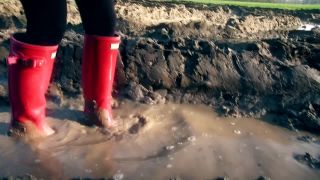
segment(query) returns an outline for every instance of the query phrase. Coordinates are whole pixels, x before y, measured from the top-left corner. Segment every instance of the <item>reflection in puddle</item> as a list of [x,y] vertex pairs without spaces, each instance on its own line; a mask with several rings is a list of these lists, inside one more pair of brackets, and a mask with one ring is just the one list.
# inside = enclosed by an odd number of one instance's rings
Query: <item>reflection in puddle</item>
[[[8,137],[0,135],[0,176],[32,174],[37,177],[48,178],[63,178],[86,177],[97,178],[113,176],[118,179],[166,179],[177,177],[184,179],[212,179],[218,177],[228,177],[232,179],[255,179],[261,176],[269,177],[273,179],[316,179],[320,178],[320,172],[300,163],[294,159],[294,154],[303,154],[307,152],[316,158],[320,153],[320,145],[312,142],[304,142],[296,139],[307,134],[302,132],[292,132],[254,119],[244,118],[239,119],[218,117],[212,110],[212,108],[200,105],[160,105],[150,106],[126,103],[114,112],[122,128],[129,130],[121,136],[111,139],[94,128],[89,128],[67,119],[49,119],[58,132],[44,141],[39,141],[28,145],[14,141]],[[146,119],[146,123],[134,131],[129,131],[142,117]],[[0,122],[4,122],[9,116],[8,112],[0,113]],[[81,115],[75,115],[74,119],[81,118]],[[52,110],[52,117],[56,114]]]

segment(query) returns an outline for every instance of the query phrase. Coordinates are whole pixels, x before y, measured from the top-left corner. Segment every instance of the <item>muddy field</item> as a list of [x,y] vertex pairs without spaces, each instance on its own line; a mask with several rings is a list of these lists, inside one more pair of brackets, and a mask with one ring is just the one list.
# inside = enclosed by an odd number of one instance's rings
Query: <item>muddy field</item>
[[[320,29],[307,26],[320,24],[320,11],[293,11],[258,9],[250,9],[235,7],[198,5],[161,4],[144,2],[140,3],[127,2],[117,4],[117,11],[119,20],[118,29],[123,38],[121,50],[122,62],[118,67],[118,95],[122,98],[127,98],[145,103],[163,103],[167,102],[212,104],[218,112],[224,115],[239,117],[245,116],[258,117],[289,128],[304,129],[318,133],[320,129],[319,109],[320,102],[319,83]],[[54,75],[55,90],[50,95],[62,103],[64,97],[76,97],[82,92],[79,85],[82,45],[82,34],[81,22],[72,0],[69,4],[69,26],[59,52]],[[0,20],[0,36],[2,40],[0,47],[0,55],[1,63],[0,70],[1,76],[0,96],[3,101],[7,99],[5,56],[8,52],[8,39],[12,31],[23,30],[25,22],[19,3],[1,3],[2,14]],[[278,118],[270,118],[273,114]]]
[[[247,173],[241,174],[241,169],[232,173],[230,169],[251,158],[249,154],[242,159],[229,159],[227,165],[216,173],[208,174],[208,169],[197,174],[196,170],[180,167],[173,170],[179,179],[181,173],[182,179],[229,177],[236,179],[252,179],[264,176],[274,179],[282,179],[294,169],[302,174],[290,174],[298,179],[320,177],[319,170],[310,170],[310,166],[319,168],[319,145],[315,143],[320,131],[320,27],[320,10],[298,11],[276,10],[204,5],[159,3],[144,1],[117,1],[118,32],[122,37],[121,54],[122,60],[118,63],[116,88],[114,95],[120,103],[129,99],[143,104],[154,104],[153,114],[165,104],[204,104],[207,113],[215,113],[214,117],[210,116],[206,119],[229,118],[241,122],[246,122],[246,118],[254,118],[292,130],[291,132],[284,129],[279,130],[279,137],[272,137],[278,139],[283,136],[293,140],[288,143],[281,140],[280,144],[291,144],[287,146],[275,147],[263,141],[268,138],[257,137],[255,141],[261,141],[265,149],[275,153],[286,152],[287,165],[280,161],[276,167],[289,166],[282,177],[275,169],[271,170],[272,155],[261,156],[257,155],[255,163],[260,160],[267,164],[263,172]],[[80,18],[73,1],[69,1],[68,28],[59,50],[52,84],[47,96],[54,108],[50,115],[65,114],[65,116],[53,117],[59,119],[81,119],[81,115],[72,116],[73,110],[81,111],[81,101],[80,72],[83,35]],[[6,68],[5,59],[8,53],[9,39],[11,32],[23,31],[26,23],[20,4],[16,1],[0,1],[0,113],[0,132],[4,134],[9,117]],[[141,147],[155,140],[159,127],[152,125],[156,129],[148,131],[151,139],[145,141],[138,130],[137,141],[142,143]],[[244,142],[233,138],[230,147],[217,138],[221,149],[213,155],[219,159],[219,153],[234,147]],[[140,172],[154,172],[159,179],[172,177],[172,171],[162,174],[160,169],[146,168]],[[168,137],[158,144],[153,144],[155,148],[168,147],[173,141]],[[190,159],[183,161],[181,157],[176,163],[181,165],[192,162],[200,166],[200,160]],[[67,172],[60,177],[75,177],[70,169],[71,165],[67,164],[62,169]],[[168,115],[163,119],[176,119],[171,122],[165,121],[166,127],[172,128],[172,124],[178,120],[177,116]],[[134,172],[139,170],[126,167],[127,177],[139,177]],[[201,143],[196,147],[208,151],[214,143]],[[70,154],[88,154],[88,146],[83,149],[76,149]],[[192,116],[194,121],[202,122],[201,118],[202,110],[195,110],[197,116]],[[252,119],[254,125],[248,125],[244,132],[250,133],[257,126]],[[134,122],[141,114],[131,115],[128,122]],[[125,138],[122,145],[108,145],[123,148],[130,138]],[[192,127],[199,131],[209,131],[197,126],[193,123]],[[99,171],[95,174],[103,177],[112,176]],[[49,142],[59,143],[59,134]],[[149,165],[157,161],[143,161],[145,168]],[[181,131],[190,133],[185,138],[194,137],[193,131]],[[135,131],[129,125],[124,127],[128,132]],[[56,155],[61,159],[53,161],[67,161],[66,157]],[[296,142],[296,138],[302,138],[308,142]],[[216,168],[216,164],[208,164],[207,168]],[[24,169],[13,175],[29,172]],[[93,163],[97,156],[87,158]],[[304,130],[314,134],[304,134],[299,130]],[[132,162],[137,169],[139,165],[136,160]],[[55,173],[56,169],[49,169],[47,173]],[[114,168],[111,172],[122,177]],[[145,157],[150,149],[141,152]],[[167,167],[169,162],[165,161],[161,166]],[[231,129],[231,133],[237,135],[238,131]],[[136,108],[131,108],[132,112],[140,112]],[[87,173],[82,176],[97,177]],[[5,138],[7,145],[13,142]],[[12,143],[12,147],[24,146]],[[69,151],[65,147],[59,153]],[[228,137],[222,132],[221,139]],[[194,176],[182,172],[193,172]],[[68,130],[77,131],[66,125]],[[102,138],[95,134],[90,137]],[[300,152],[294,156],[293,150]],[[149,117],[150,122],[157,121]],[[9,175],[0,171],[0,175]],[[73,134],[72,138],[81,137]],[[104,149],[105,144],[97,149]],[[133,152],[140,152],[137,147]],[[179,156],[191,155],[180,153]],[[9,152],[0,148],[1,152]],[[198,105],[190,107],[197,109]],[[1,162],[0,167],[6,167]],[[247,168],[253,168],[248,163]],[[206,142],[202,138],[199,142]],[[101,167],[110,167],[106,164]],[[58,124],[53,119],[53,124]],[[82,169],[78,166],[75,170]],[[62,138],[62,144],[66,143]],[[44,149],[50,149],[46,145]],[[85,162],[76,161],[80,164]],[[186,118],[182,118],[184,123]]]

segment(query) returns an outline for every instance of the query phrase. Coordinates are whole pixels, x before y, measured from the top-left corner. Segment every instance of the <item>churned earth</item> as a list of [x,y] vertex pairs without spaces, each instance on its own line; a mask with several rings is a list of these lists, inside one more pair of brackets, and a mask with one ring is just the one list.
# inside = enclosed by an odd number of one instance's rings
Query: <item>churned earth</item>
[[117,67],[116,84],[114,94],[116,98],[114,107],[116,119],[120,122],[123,132],[115,135],[107,134],[99,129],[82,126],[82,103],[80,81],[80,72],[83,35],[79,14],[73,1],[68,1],[68,27],[58,53],[51,85],[47,95],[48,101],[48,120],[58,132],[47,139],[30,142],[17,141],[5,136],[10,116],[7,85],[7,70],[4,58],[8,55],[10,33],[24,30],[26,23],[19,1],[13,0],[5,0],[0,3],[0,177],[14,177],[54,179],[83,178],[144,179],[269,179],[320,179],[320,150],[319,146],[320,116],[320,10],[293,11],[210,5],[178,4],[144,1],[117,1],[116,9],[119,21],[117,27],[122,38],[121,57]]

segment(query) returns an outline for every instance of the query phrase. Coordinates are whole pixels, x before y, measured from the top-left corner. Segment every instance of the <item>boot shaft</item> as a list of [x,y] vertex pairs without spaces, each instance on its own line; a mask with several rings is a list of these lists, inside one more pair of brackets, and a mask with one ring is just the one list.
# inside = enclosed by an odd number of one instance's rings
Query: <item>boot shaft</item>
[[23,122],[30,121],[39,127],[40,127],[45,117],[45,113],[46,103],[45,96],[50,80],[53,67],[54,61],[58,46],[42,46],[25,43],[18,40],[13,36],[10,42],[10,53],[7,60],[8,66],[8,73],[9,95],[12,112],[12,118],[11,123],[16,122],[25,123]]
[[115,70],[117,59],[120,40],[120,36],[108,37],[89,35],[85,35],[84,44],[82,66],[82,83],[85,101],[95,101],[97,107],[102,108],[109,108],[112,97],[111,96],[114,78]]

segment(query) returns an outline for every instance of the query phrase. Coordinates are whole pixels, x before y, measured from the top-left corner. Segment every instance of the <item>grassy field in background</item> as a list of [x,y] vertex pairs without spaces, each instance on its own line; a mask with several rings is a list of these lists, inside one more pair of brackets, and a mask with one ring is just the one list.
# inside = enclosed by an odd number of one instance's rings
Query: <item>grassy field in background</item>
[[182,1],[188,2],[201,3],[206,4],[210,4],[229,5],[239,6],[250,7],[269,8],[285,9],[294,10],[305,9],[303,10],[320,9],[320,4],[293,4],[275,3],[255,2],[242,2],[238,1],[214,0],[172,0],[170,1],[177,2],[184,2]]

